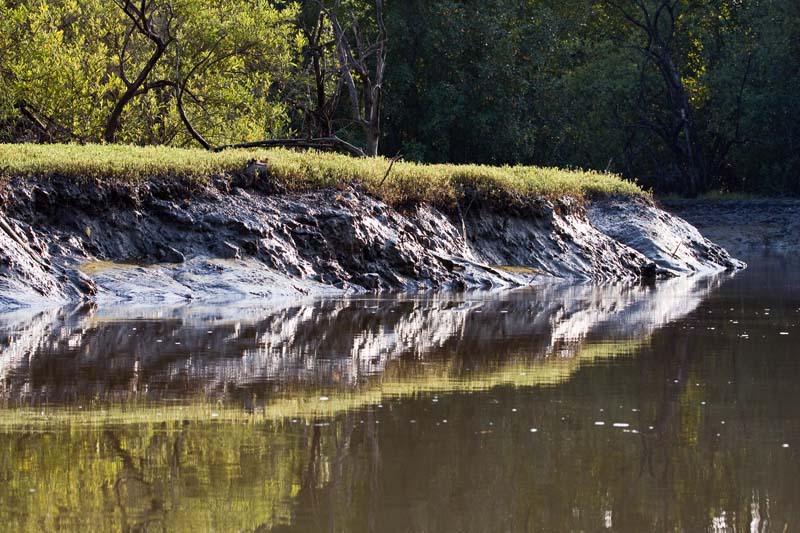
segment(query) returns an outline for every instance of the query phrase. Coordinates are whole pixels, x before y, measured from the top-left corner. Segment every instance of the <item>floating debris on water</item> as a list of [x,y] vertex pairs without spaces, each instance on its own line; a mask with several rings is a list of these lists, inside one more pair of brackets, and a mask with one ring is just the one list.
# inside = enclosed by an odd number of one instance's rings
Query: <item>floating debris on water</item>
[[617,423],[613,423],[613,427],[622,428],[628,428],[630,424],[626,423],[619,422]]
[[325,396],[321,396],[319,399],[319,401],[329,401],[329,397]]
[[536,428],[530,428],[530,432],[533,433],[539,432],[538,431],[538,429]]
[[594,424],[596,426],[604,426],[605,424],[605,422],[601,421],[595,421]]

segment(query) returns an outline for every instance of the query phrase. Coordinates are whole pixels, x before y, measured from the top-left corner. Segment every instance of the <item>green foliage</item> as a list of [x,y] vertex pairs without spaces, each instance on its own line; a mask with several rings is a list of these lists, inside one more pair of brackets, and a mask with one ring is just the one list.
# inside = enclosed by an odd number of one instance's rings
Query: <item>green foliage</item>
[[392,44],[390,51],[386,111],[388,154],[401,149],[411,157],[433,162],[511,163],[532,161],[535,130],[529,127],[533,108],[529,99],[535,58],[529,53],[536,37],[530,9],[518,2],[504,0],[455,2],[447,0],[431,2],[413,0],[391,3],[387,20]]
[[[663,74],[641,49],[648,43],[645,34],[605,1],[584,2],[576,0],[489,1],[413,0],[392,3],[387,17],[392,43],[387,84],[385,151],[432,162],[484,162],[609,169],[661,191],[680,190],[681,157],[651,127],[676,121]],[[666,49],[679,72],[693,112],[703,174],[708,174],[707,189],[800,193],[798,96],[795,88],[800,84],[800,4],[786,0],[755,2],[681,0],[676,3],[674,30],[663,16],[659,28],[670,36]],[[641,0],[652,14],[662,0]],[[677,145],[682,141],[680,127],[673,135]],[[633,8],[633,1],[616,4]]]
[[428,165],[410,162],[396,162],[386,176],[390,161],[384,158],[357,158],[337,154],[314,152],[299,152],[282,149],[260,150],[226,150],[221,152],[165,147],[139,147],[120,145],[62,145],[0,144],[0,162],[8,168],[8,175],[41,177],[58,176],[79,179],[137,181],[157,177],[170,177],[206,183],[216,176],[243,171],[252,159],[267,161],[271,174],[290,190],[303,191],[327,187],[344,188],[353,183],[361,184],[367,191],[393,205],[404,205],[426,202],[445,207],[452,207],[466,195],[476,194],[500,207],[515,203],[522,206],[542,196],[556,199],[566,195],[578,198],[601,195],[645,195],[639,187],[612,174],[533,167],[498,167],[475,165]]
[[[674,24],[664,15],[657,26],[665,38],[656,51],[668,57],[680,79],[677,93],[647,48],[648,36],[606,0],[387,0],[385,12],[389,43],[388,65],[383,86],[382,153],[422,162],[585,168],[616,172],[660,192],[681,191],[688,164],[702,177],[701,189],[769,193],[800,192],[800,107],[796,88],[800,85],[800,4],[791,0],[764,0],[759,2],[682,0],[674,2]],[[295,135],[336,136],[363,145],[361,128],[342,89],[330,20],[319,16],[319,4],[313,1],[245,0],[152,0],[154,25],[171,39],[142,86],[124,106],[115,140],[131,144],[191,145],[199,135],[212,145]],[[154,42],[135,28],[118,3],[102,0],[30,0],[0,2],[0,142],[99,142],[113,110],[154,52]],[[361,40],[375,39],[374,0],[343,0],[339,19],[358,22]],[[684,129],[674,94],[685,94],[689,103],[692,127]],[[633,7],[637,2],[654,14],[664,0],[637,0],[613,5]],[[193,136],[181,118],[177,104],[180,92],[186,118],[197,134]],[[690,144],[695,152],[692,158],[681,152]],[[352,28],[345,29],[349,40],[357,41]]]
[[0,122],[6,123],[19,115],[19,106],[26,105],[38,112],[44,122],[48,116],[78,138],[90,137],[100,131],[110,108],[110,102],[103,96],[119,88],[121,81],[107,73],[111,56],[110,46],[114,35],[123,31],[121,21],[103,0],[76,1],[72,0],[32,0],[28,2],[3,3],[0,7]]
[[[303,44],[294,24],[298,8],[292,4],[279,9],[266,0],[241,0],[223,3],[212,0],[176,0],[154,4],[153,25],[173,39],[121,117],[122,128],[117,140],[139,144],[188,144],[191,140],[179,117],[176,108],[177,85],[185,85],[183,102],[190,120],[201,133],[216,143],[239,142],[286,133],[289,129],[286,105],[277,95],[292,74],[297,52]],[[111,111],[128,84],[134,82],[153,52],[153,43],[134,29],[133,23],[115,3],[102,0],[35,0],[0,5],[0,89],[0,123],[7,124],[6,136],[13,138],[24,108],[52,129],[42,140],[65,139],[100,140]]]
[[[286,104],[275,96],[290,77],[298,49],[303,43],[293,24],[297,11],[295,7],[278,10],[265,0],[230,2],[187,0],[175,8],[181,23],[177,30],[177,47],[171,48],[158,77],[170,79],[175,65],[179,65],[177,79],[187,83],[184,102],[193,125],[213,144],[226,144],[279,136],[289,129]],[[139,105],[144,117],[127,121],[135,125],[143,121],[154,124],[161,116],[147,116],[148,111],[158,104],[159,94],[150,95],[151,102]],[[188,136],[172,117],[177,139],[163,139],[183,146],[191,141]],[[135,142],[135,134],[127,140]]]

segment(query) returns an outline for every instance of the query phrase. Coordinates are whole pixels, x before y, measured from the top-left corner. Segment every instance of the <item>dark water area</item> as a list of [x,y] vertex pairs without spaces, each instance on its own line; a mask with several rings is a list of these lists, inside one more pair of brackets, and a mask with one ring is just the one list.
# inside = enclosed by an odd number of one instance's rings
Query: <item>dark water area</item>
[[0,314],[0,528],[11,531],[646,531],[779,532],[800,530],[800,260],[777,256],[750,258],[750,268],[739,273],[665,281],[652,285],[550,285],[524,291],[278,302],[266,307],[242,305],[157,308],[128,305]]

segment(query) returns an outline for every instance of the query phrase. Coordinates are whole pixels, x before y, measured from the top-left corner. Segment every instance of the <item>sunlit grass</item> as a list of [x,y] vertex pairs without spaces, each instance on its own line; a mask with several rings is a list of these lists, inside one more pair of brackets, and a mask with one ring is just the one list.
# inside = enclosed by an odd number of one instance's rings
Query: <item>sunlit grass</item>
[[470,194],[505,205],[509,202],[523,204],[538,197],[559,198],[566,195],[578,198],[613,195],[638,196],[647,194],[635,184],[612,174],[598,172],[522,166],[438,165],[397,162],[387,177],[386,173],[390,162],[384,158],[356,158],[343,155],[310,151],[300,152],[281,149],[257,150],[229,150],[218,153],[200,150],[158,146],[142,147],[122,145],[62,145],[0,144],[0,169],[6,176],[29,177],[48,177],[57,176],[79,180],[99,180],[109,182],[135,183],[154,178],[174,178],[202,185],[210,182],[213,178],[242,172],[251,160],[267,161],[269,173],[288,190],[298,192],[330,187],[342,189],[351,184],[358,184],[371,194],[393,205],[427,202],[437,205],[451,206]]
[[107,425],[128,425],[186,421],[219,421],[252,423],[264,421],[279,422],[294,419],[311,420],[330,417],[380,403],[388,398],[407,398],[419,395],[480,392],[503,386],[522,388],[555,386],[568,381],[581,366],[619,357],[630,356],[647,343],[646,339],[586,344],[570,357],[552,357],[532,361],[524,358],[511,360],[492,368],[466,376],[454,370],[452,361],[448,362],[406,366],[400,363],[391,366],[381,375],[352,390],[287,390],[278,397],[250,410],[223,402],[201,398],[176,405],[153,403],[135,399],[127,402],[100,402],[84,406],[27,408],[23,407],[0,408],[0,429],[47,427],[65,425],[101,427]]

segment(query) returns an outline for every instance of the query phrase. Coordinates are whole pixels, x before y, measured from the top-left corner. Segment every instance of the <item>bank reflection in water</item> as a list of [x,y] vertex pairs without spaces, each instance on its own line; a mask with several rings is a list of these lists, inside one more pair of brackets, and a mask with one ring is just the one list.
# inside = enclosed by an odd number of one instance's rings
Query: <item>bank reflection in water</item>
[[657,286],[630,286],[554,285],[520,292],[369,299],[322,300],[264,308],[248,306],[159,308],[124,305],[100,308],[89,306],[0,318],[2,394],[7,401],[66,403],[83,398],[128,398],[132,393],[156,399],[185,396],[194,392],[223,393],[246,390],[250,395],[297,384],[348,389],[385,373],[394,362],[410,370],[416,362],[447,371],[444,379],[472,378],[471,371],[496,370],[513,363],[525,365],[545,359],[573,359],[589,343],[594,356],[623,350],[643,343],[655,329],[692,311],[721,278],[674,279]]
[[[797,412],[783,356],[767,367],[741,351],[729,318],[707,324],[709,310],[723,315],[729,303],[708,303],[724,278],[673,280],[654,287],[550,286],[522,293],[311,302],[268,309],[245,307],[164,309],[121,307],[38,314],[4,322],[2,337],[2,391],[7,407],[1,411],[0,519],[15,529],[280,530],[393,531],[599,530],[648,531],[744,528],[754,519],[776,531],[797,521],[795,450],[779,446],[790,437],[775,430]],[[769,391],[756,387],[760,376],[770,383]]]

